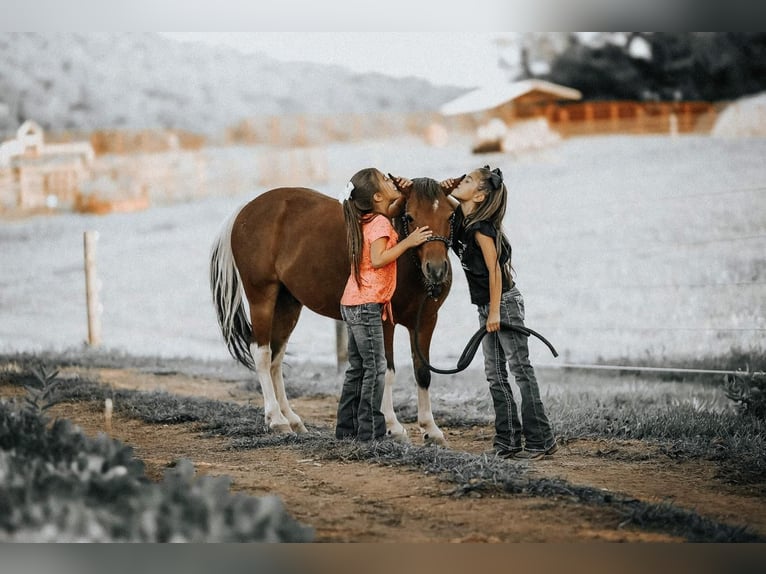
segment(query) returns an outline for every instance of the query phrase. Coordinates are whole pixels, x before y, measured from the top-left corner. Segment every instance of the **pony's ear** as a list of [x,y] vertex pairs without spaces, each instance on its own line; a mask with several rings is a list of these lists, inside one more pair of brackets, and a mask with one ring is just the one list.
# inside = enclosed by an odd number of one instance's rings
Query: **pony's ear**
[[401,193],[406,197],[408,197],[413,187],[413,183],[410,179],[403,177],[399,176],[395,176],[389,173],[388,175],[392,180],[397,190]]
[[447,179],[440,182],[440,186],[446,195],[450,195],[457,187],[460,183],[465,177],[465,174],[454,178]]

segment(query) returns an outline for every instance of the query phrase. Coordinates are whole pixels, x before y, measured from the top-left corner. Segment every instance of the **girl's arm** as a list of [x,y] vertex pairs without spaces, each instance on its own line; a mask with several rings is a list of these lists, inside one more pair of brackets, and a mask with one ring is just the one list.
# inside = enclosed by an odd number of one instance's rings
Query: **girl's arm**
[[380,237],[372,242],[370,257],[373,268],[377,269],[385,266],[399,258],[405,252],[410,248],[417,246],[425,242],[433,233],[427,226],[416,228],[410,235],[389,249],[385,249],[389,238],[385,237]]
[[500,302],[502,290],[502,276],[495,245],[495,239],[476,231],[475,236],[476,240],[482,252],[485,263],[489,271],[489,282],[490,298],[489,309],[486,328],[489,333],[500,330]]

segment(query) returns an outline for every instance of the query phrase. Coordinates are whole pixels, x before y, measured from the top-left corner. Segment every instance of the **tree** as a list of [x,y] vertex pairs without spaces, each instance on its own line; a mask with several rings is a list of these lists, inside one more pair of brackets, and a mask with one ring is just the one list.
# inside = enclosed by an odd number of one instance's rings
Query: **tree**
[[[551,72],[545,77],[554,82],[572,86],[582,91],[586,99],[657,99],[661,100],[700,99],[711,101],[734,98],[766,90],[766,32],[685,32],[677,33],[659,32],[655,33],[634,33],[612,37],[621,41],[611,41],[608,34],[598,37],[599,44],[587,45],[575,40],[552,62]],[[638,37],[649,44],[649,59],[631,56],[631,45]]]

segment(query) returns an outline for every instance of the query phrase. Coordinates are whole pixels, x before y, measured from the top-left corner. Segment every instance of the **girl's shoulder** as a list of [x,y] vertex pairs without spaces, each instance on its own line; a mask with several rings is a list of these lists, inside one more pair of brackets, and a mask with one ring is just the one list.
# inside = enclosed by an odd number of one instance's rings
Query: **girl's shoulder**
[[373,235],[382,236],[381,234],[390,234],[394,229],[392,224],[389,218],[381,214],[376,214],[363,222],[364,233]]
[[495,226],[489,221],[483,220],[473,222],[467,227],[467,231],[474,232],[479,232],[485,235],[493,238],[497,237],[497,230]]

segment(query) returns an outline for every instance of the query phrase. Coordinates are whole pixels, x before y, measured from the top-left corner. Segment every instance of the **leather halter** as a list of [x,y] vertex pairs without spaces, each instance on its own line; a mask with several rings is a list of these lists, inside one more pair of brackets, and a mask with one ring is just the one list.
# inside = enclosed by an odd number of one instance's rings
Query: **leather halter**
[[[437,235],[433,235],[426,239],[425,243],[436,241],[440,241],[444,243],[448,250],[451,248],[454,234],[454,225],[455,213],[453,212],[449,219],[450,225],[450,233],[448,237]],[[410,234],[409,229],[409,218],[405,208],[405,212],[401,217],[403,228],[404,239]]]
[[[448,237],[437,235],[433,235],[426,239],[425,243],[436,241],[444,243],[448,251],[452,246],[454,231],[455,211],[450,216],[449,220],[450,226],[450,232]],[[441,292],[441,285],[434,284],[429,282],[424,275],[423,278],[427,291],[428,296],[436,300]],[[406,203],[404,212],[401,218],[403,235],[405,239],[410,234],[409,229],[409,224],[410,220],[406,210]],[[420,261],[415,252],[416,247],[409,250],[416,268],[420,268]]]

